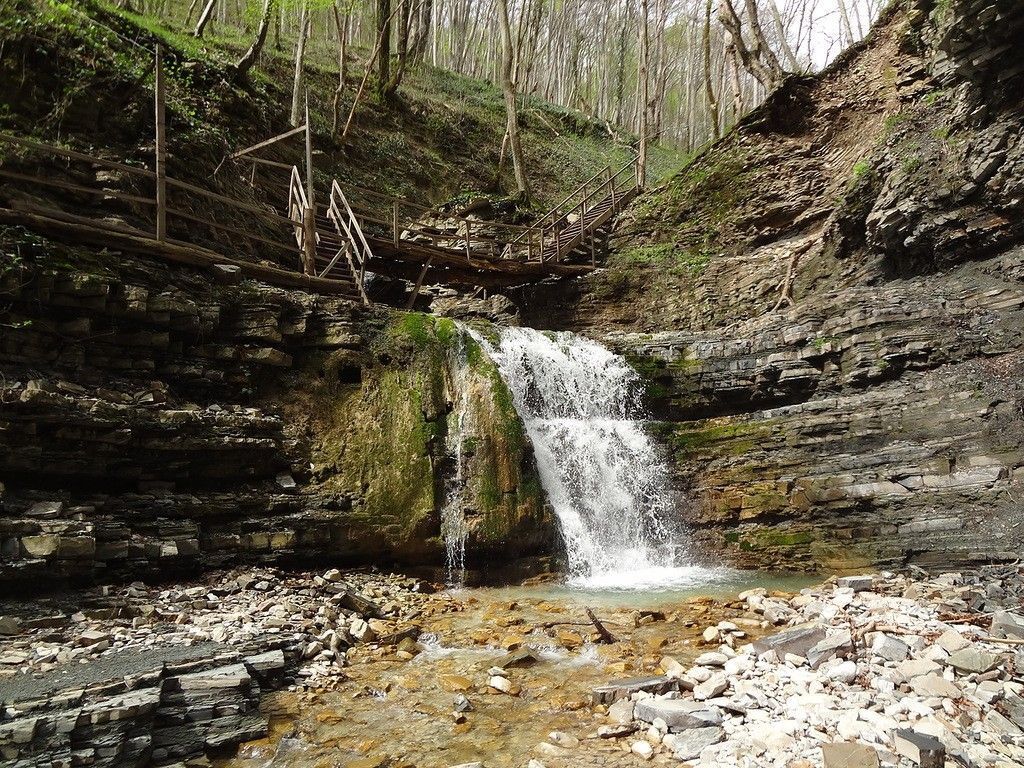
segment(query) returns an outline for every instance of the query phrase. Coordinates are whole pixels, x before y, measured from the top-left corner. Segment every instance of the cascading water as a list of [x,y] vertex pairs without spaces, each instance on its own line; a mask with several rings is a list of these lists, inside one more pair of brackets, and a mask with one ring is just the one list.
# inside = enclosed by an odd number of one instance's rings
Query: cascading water
[[464,338],[460,332],[450,368],[453,378],[452,387],[458,399],[448,418],[448,428],[446,434],[446,449],[455,466],[455,472],[445,485],[445,497],[441,512],[441,534],[446,546],[446,561],[448,581],[451,586],[461,585],[465,574],[465,548],[469,532],[463,509],[465,483],[463,454],[464,438],[470,426],[469,422],[472,417],[469,388],[466,384],[468,371]]
[[476,333],[472,334],[495,362],[514,397],[516,407],[534,447],[543,487],[559,520],[566,551],[570,585],[601,589],[663,589],[689,586],[708,579],[709,570],[685,564],[685,551],[678,545],[678,533],[668,523],[671,502],[666,471],[641,421],[639,376],[623,359],[594,341],[568,333],[547,334],[528,328],[502,328],[497,346]]

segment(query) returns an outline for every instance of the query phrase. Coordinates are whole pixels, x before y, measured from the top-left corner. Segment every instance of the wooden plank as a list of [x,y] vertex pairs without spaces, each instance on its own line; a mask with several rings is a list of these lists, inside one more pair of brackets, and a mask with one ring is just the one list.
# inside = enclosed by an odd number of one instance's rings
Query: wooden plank
[[261,243],[283,251],[290,254],[294,254],[294,249],[288,245],[265,238],[242,229],[214,221],[174,208],[168,208],[167,213],[174,217],[204,225]]
[[98,158],[87,154],[6,134],[0,132],[0,141],[35,149],[41,152],[59,155],[73,159],[134,174],[148,178],[155,178],[156,174],[150,170],[127,165],[123,163]]
[[407,310],[412,310],[419,292],[422,286],[423,281],[432,263],[433,257],[428,257],[421,270],[415,284],[406,307]]
[[229,155],[229,159],[236,159],[252,152],[257,151],[273,144],[291,137],[299,133],[306,131],[306,125],[302,125],[251,146],[245,148]]
[[48,186],[97,196],[110,197],[117,199],[129,201],[147,205],[155,205],[157,201],[153,199],[114,190],[97,189],[59,180],[37,177],[0,169],[0,176],[37,185]]
[[0,223],[26,226],[40,232],[69,237],[74,243],[87,243],[101,247],[115,248],[156,257],[184,265],[208,267],[218,264],[231,264],[239,266],[243,275],[274,285],[329,294],[351,294],[352,286],[348,282],[305,276],[300,273],[240,260],[192,244],[168,238],[164,243],[156,241],[151,234],[139,231],[135,234],[127,233],[121,228],[107,228],[96,226],[96,221],[55,211],[57,217],[0,208]]
[[290,225],[292,220],[287,217],[254,204],[228,197],[189,183],[168,177],[166,181],[169,186],[186,190],[210,199],[216,200],[232,207],[260,215]]

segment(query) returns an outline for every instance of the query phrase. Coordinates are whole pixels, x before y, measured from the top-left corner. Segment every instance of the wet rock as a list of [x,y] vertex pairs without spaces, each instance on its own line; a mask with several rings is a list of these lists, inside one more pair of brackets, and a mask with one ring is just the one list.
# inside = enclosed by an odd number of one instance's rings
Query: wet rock
[[504,669],[526,668],[534,665],[540,661],[539,657],[532,651],[527,648],[521,648],[502,657],[497,661],[497,666]]
[[666,676],[633,678],[613,681],[592,690],[592,699],[594,704],[610,704],[620,699],[627,698],[636,693],[643,692],[655,694],[662,694],[678,689],[678,681]]

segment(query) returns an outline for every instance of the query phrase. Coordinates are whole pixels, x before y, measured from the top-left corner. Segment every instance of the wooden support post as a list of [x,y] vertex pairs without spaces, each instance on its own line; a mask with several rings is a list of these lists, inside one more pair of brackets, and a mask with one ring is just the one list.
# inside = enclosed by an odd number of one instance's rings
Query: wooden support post
[[426,274],[431,265],[433,256],[429,256],[423,266],[419,274],[412,293],[407,304],[406,310],[412,310],[416,299],[420,290]]
[[303,229],[302,255],[303,261],[303,272],[307,275],[316,275],[315,259],[316,251],[316,232],[315,209],[308,207],[303,211],[303,217],[302,221]]
[[471,237],[469,221],[464,219],[465,231],[465,250],[466,248],[467,261],[471,261],[470,250],[470,237]]
[[156,212],[156,239],[160,242],[166,241],[167,235],[166,218],[167,200],[166,167],[166,146],[165,97],[165,86],[162,62],[162,46],[157,44],[155,55],[155,134]]
[[312,155],[312,143],[308,104],[308,91],[307,89],[305,103],[305,147],[306,193],[308,205],[315,211],[316,205],[314,198],[313,166]]
[[595,242],[596,236],[596,232],[589,235],[591,258],[591,262],[592,266],[596,266],[596,247]]
[[399,243],[399,230],[398,226],[399,220],[399,204],[397,200],[393,204],[392,218],[393,220],[393,238],[395,247],[397,248]]

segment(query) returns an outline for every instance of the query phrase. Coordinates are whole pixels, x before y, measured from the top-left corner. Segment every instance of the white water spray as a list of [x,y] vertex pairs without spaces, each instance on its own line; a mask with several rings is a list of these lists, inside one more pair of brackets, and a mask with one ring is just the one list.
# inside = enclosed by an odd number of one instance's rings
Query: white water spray
[[468,371],[464,338],[460,332],[453,355],[454,359],[450,367],[453,378],[452,387],[458,399],[448,418],[448,427],[445,440],[447,452],[454,462],[455,472],[445,485],[445,497],[441,512],[441,534],[446,546],[446,563],[449,586],[460,586],[465,576],[465,550],[469,532],[463,508],[465,481],[463,448],[465,436],[471,425],[472,413],[469,390],[467,385]]
[[693,585],[708,580],[709,570],[684,564],[685,554],[668,522],[671,503],[667,473],[641,423],[639,376],[624,360],[596,342],[568,333],[546,334],[527,328],[502,329],[497,347],[478,334],[473,334],[497,365],[514,398],[515,405],[533,444],[542,484],[557,515],[566,549],[570,585],[601,589],[667,589]]

